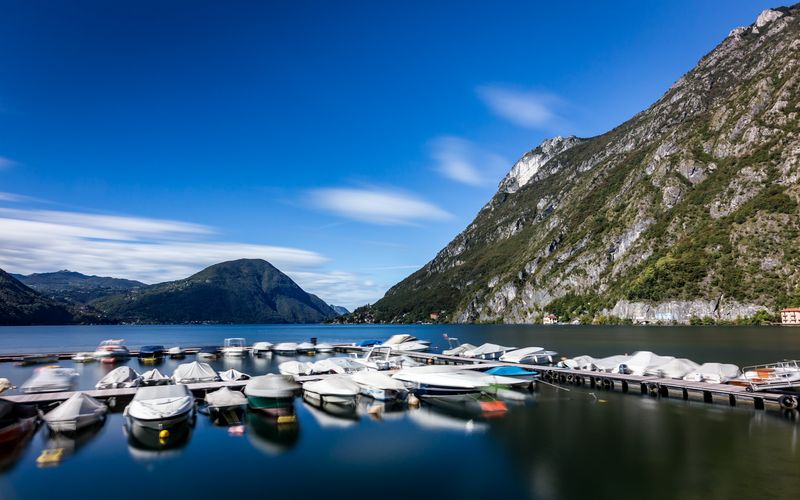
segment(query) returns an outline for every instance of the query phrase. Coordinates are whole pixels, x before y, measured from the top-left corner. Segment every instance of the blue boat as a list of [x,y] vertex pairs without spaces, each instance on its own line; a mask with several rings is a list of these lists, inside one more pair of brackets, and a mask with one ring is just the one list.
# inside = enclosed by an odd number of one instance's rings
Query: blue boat
[[524,368],[515,366],[499,366],[489,369],[484,373],[497,376],[532,379],[537,377],[539,373],[535,371],[528,370]]
[[363,340],[355,343],[355,346],[360,347],[370,347],[381,344],[384,342],[382,340],[372,339],[366,339],[368,340]]
[[163,345],[148,345],[141,347],[138,354],[138,358],[143,361],[157,361],[163,359],[165,353],[165,349]]

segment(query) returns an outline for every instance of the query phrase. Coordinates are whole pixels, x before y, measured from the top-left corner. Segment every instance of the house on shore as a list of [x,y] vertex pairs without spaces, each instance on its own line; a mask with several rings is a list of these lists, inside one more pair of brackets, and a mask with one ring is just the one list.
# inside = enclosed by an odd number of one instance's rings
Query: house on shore
[[557,324],[558,320],[558,319],[555,315],[551,314],[546,314],[543,318],[543,323],[544,325],[548,325]]
[[800,325],[800,308],[786,308],[781,311],[781,325]]

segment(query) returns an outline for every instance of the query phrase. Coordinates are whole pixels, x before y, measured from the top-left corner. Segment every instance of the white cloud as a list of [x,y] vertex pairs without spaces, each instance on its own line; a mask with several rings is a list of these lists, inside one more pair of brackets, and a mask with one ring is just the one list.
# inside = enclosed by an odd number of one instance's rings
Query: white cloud
[[497,175],[506,169],[508,162],[499,155],[483,149],[471,142],[462,138],[450,136],[444,136],[432,140],[430,144],[430,155],[435,160],[437,169],[443,176],[468,185],[478,186],[495,183]]
[[15,165],[17,163],[12,160],[6,157],[4,157],[0,156],[0,171],[3,170],[7,169]]
[[302,271],[296,271],[288,274],[306,290],[333,304],[343,306],[352,311],[356,307],[371,303],[383,296],[386,288],[378,285],[368,277],[354,273],[339,271],[324,272]]
[[452,215],[440,208],[428,202],[409,194],[399,192],[373,188],[324,188],[310,191],[309,198],[312,205],[335,214],[355,220],[374,224],[395,225],[414,224],[420,222],[450,219]]
[[502,86],[488,85],[479,87],[477,91],[478,95],[491,110],[495,114],[517,125],[529,128],[552,128],[562,121],[554,110],[564,103],[559,97],[549,93],[521,90]]

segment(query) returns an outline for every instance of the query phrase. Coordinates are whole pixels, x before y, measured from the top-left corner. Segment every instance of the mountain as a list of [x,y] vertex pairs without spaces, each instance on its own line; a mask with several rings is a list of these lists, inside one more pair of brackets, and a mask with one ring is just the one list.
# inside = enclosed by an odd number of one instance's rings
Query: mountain
[[125,292],[134,288],[146,286],[145,284],[137,281],[107,277],[89,276],[76,272],[63,270],[49,273],[38,273],[27,275],[12,274],[12,276],[27,286],[48,297],[58,301],[74,303],[87,303],[100,298]]
[[730,321],[750,317],[768,317],[781,307],[800,304],[800,220],[797,215],[800,198],[800,6],[763,11],[754,24],[735,29],[653,105],[607,133],[592,138],[562,137],[547,140],[518,160],[471,224],[422,268],[390,289],[379,302],[354,311],[351,321],[426,321],[434,311],[454,322],[538,322],[545,313],[556,313],[561,320],[650,322]]
[[345,315],[349,314],[350,311],[346,308],[342,306],[338,306],[331,304],[330,303],[330,307],[335,311],[337,315]]
[[319,298],[304,291],[287,276],[266,261],[243,259],[213,265],[185,279],[132,289],[126,293],[96,300],[90,304],[101,311],[125,321],[152,323],[212,322],[217,323],[308,323],[321,322],[336,316],[336,312]]
[[0,270],[0,325],[50,325],[84,323],[95,323],[106,322],[88,307],[74,307],[67,304],[63,304],[43,296],[23,284],[5,271]]

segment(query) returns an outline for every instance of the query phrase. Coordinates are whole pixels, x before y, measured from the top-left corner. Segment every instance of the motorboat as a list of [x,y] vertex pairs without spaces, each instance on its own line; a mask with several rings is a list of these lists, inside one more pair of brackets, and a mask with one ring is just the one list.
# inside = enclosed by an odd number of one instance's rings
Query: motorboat
[[587,355],[581,355],[558,362],[556,366],[576,370],[593,371],[597,369],[596,365],[597,359]]
[[443,355],[454,356],[460,356],[463,352],[474,349],[478,347],[468,343],[461,344],[459,338],[450,337],[446,334],[443,334],[443,338],[448,342],[449,349],[441,351]]
[[321,402],[323,404],[354,405],[356,396],[360,393],[360,387],[349,376],[342,375],[328,377],[321,380],[307,382],[303,384],[303,389],[304,397]]
[[161,385],[149,387],[140,387],[137,391],[129,405],[125,407],[123,414],[128,420],[150,429],[161,430],[168,429],[186,421],[194,415],[195,406],[194,397],[186,385]]
[[129,388],[138,386],[142,377],[134,370],[127,366],[120,366],[107,373],[94,387],[99,390],[122,388]]
[[249,380],[245,386],[244,393],[247,398],[249,407],[256,410],[278,415],[285,414],[288,408],[290,407],[295,396],[299,391],[301,387],[291,376],[272,374],[254,377]]
[[386,374],[375,371],[360,371],[351,375],[352,381],[359,386],[361,394],[368,396],[380,401],[392,401],[400,399],[404,399],[408,392],[403,382],[392,378]]
[[0,446],[4,447],[21,441],[31,435],[36,426],[39,416],[36,406],[17,403],[4,399],[0,399]]
[[79,376],[78,372],[73,369],[54,366],[52,367],[43,367],[36,370],[31,378],[24,382],[20,388],[21,392],[28,393],[59,392],[75,390]]
[[281,374],[286,375],[298,376],[309,375],[313,372],[313,365],[312,363],[296,361],[292,360],[281,363],[278,365],[278,369]]
[[510,377],[519,379],[532,380],[539,377],[539,373],[538,372],[515,366],[496,366],[483,372],[484,374],[497,376]]
[[499,361],[523,364],[539,365],[552,364],[554,359],[558,354],[557,352],[547,350],[541,347],[526,347],[528,348],[517,349],[503,353],[499,359]]
[[629,374],[641,376],[645,374],[648,370],[653,371],[657,370],[659,366],[663,365],[675,359],[673,356],[661,356],[649,351],[636,351],[623,365],[619,367],[619,373]]
[[28,355],[22,357],[18,364],[20,366],[28,366],[38,364],[44,364],[55,363],[59,361],[59,356],[54,354],[37,354],[33,355]]
[[518,388],[529,388],[531,385],[531,379],[527,377],[523,378],[512,377],[493,374],[476,370],[468,370],[463,370],[450,372],[445,375],[451,379],[459,379],[472,380],[479,384],[482,392],[495,392],[499,389]]
[[397,334],[392,336],[379,346],[382,347],[389,347],[392,351],[415,352],[428,351],[430,342],[419,340],[414,336],[406,334]]
[[628,363],[632,356],[625,354],[627,355],[614,355],[602,358],[592,359],[591,368],[593,370],[609,373],[619,373],[626,374],[629,370]]
[[398,366],[395,360],[392,359],[392,351],[391,347],[373,346],[364,357],[349,358],[352,362],[372,370],[387,370],[395,368]]
[[137,356],[140,361],[145,363],[152,362],[157,362],[163,360],[165,354],[165,350],[164,346],[160,345],[148,345],[146,346],[142,346],[139,351]]
[[215,360],[219,358],[220,354],[220,350],[219,346],[212,345],[208,345],[200,348],[196,355],[198,359],[209,360]]
[[334,351],[334,347],[332,344],[328,343],[320,343],[316,345],[316,352],[319,353],[329,353]]
[[309,414],[314,418],[319,426],[325,428],[346,428],[351,427],[357,424],[360,418],[358,412],[357,397],[352,397],[352,404],[330,404],[307,392],[304,392],[303,397],[304,407]]
[[175,370],[172,377],[176,384],[184,384],[219,381],[219,377],[216,371],[209,365],[205,363],[195,361],[188,363],[180,364]]
[[277,354],[284,355],[293,355],[297,353],[297,349],[298,345],[297,343],[289,342],[284,342],[276,344],[272,347],[272,351]]
[[142,374],[140,380],[140,385],[144,386],[163,385],[168,385],[173,383],[173,379],[170,377],[161,373],[157,368],[154,368]]
[[224,357],[244,357],[247,353],[246,346],[244,338],[226,338],[222,349],[222,353]]
[[676,358],[655,368],[646,370],[645,375],[655,376],[663,378],[681,379],[690,373],[696,372],[700,365],[686,358]]
[[800,385],[800,363],[796,360],[788,360],[769,364],[745,367],[742,371],[742,375],[738,378],[730,381],[729,383],[746,387],[748,391],[757,391],[769,389],[776,390],[796,390]]
[[382,340],[376,339],[367,339],[359,341],[358,341],[353,344],[354,346],[359,347],[371,347],[382,344],[383,342]]
[[[335,358],[330,358],[328,359],[318,360],[311,364],[311,374],[342,374],[348,372],[347,368]],[[341,360],[347,360],[347,358],[337,358]]]
[[703,363],[694,371],[689,373],[683,377],[683,380],[689,381],[719,384],[726,383],[737,378],[741,373],[739,367],[731,364],[713,363]]
[[418,395],[427,394],[433,395],[452,394],[459,394],[479,392],[487,385],[486,380],[476,377],[467,377],[454,375],[457,371],[462,371],[463,367],[449,365],[451,366],[426,366],[403,369],[391,376],[403,382],[407,388]]
[[94,358],[105,363],[113,363],[128,359],[130,357],[130,353],[128,349],[124,344],[124,339],[109,339],[101,342],[93,354]]
[[183,359],[185,356],[185,352],[181,347],[177,346],[174,346],[169,348],[166,352],[168,356],[172,359]]
[[76,392],[71,397],[64,401],[54,409],[43,415],[42,419],[52,432],[75,432],[85,428],[98,424],[104,420],[108,411],[107,406],[98,400],[80,392]]
[[260,341],[262,342],[257,342],[253,344],[252,349],[252,353],[255,355],[264,355],[272,350],[273,344],[265,341]]
[[309,342],[304,342],[297,345],[296,350],[298,354],[306,354],[313,355],[316,351],[316,346]]
[[421,398],[424,403],[431,405],[444,412],[451,415],[463,418],[469,418],[488,419],[502,416],[506,414],[508,410],[508,405],[503,401],[485,394],[456,394],[452,395],[422,395]]
[[138,420],[127,419],[123,429],[128,441],[128,450],[132,458],[138,462],[163,461],[169,459],[179,459],[182,455],[183,449],[188,443],[191,437],[194,421],[194,417],[190,417],[164,429],[155,429],[142,424]]
[[218,410],[243,407],[247,404],[247,398],[239,391],[231,389],[227,387],[223,387],[215,391],[207,393],[205,399],[209,408]]
[[86,363],[95,361],[95,359],[92,352],[78,352],[70,358],[77,363]]
[[491,343],[485,343],[480,346],[471,350],[465,351],[460,355],[463,357],[488,360],[495,360],[499,358],[508,351],[512,351],[516,349],[515,347],[507,347]]
[[219,372],[219,376],[222,381],[230,381],[228,382],[247,380],[251,378],[250,375],[231,368],[231,369],[225,371]]

